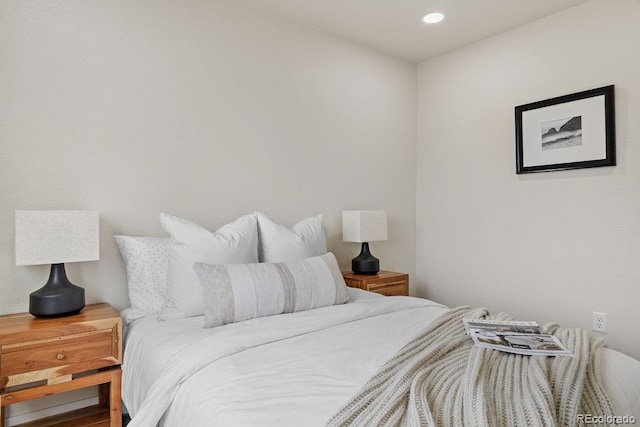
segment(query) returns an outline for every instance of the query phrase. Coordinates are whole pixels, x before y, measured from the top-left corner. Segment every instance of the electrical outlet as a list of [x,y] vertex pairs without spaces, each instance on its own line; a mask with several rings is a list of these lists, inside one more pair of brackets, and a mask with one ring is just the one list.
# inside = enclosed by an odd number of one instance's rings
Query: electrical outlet
[[605,332],[607,331],[606,322],[606,318],[607,314],[606,313],[598,312],[594,312],[596,311],[592,312],[593,318],[593,324],[592,329],[595,331],[601,332]]

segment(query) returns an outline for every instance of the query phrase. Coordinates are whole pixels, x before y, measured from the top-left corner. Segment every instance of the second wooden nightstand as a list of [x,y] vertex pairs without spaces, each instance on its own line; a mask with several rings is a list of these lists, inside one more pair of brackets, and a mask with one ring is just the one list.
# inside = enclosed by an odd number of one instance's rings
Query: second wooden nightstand
[[377,274],[371,275],[359,275],[349,271],[342,273],[347,286],[358,288],[378,293],[389,296],[401,295],[408,296],[408,291],[409,281],[408,274],[380,270]]
[[100,386],[99,405],[40,420],[38,425],[101,425],[114,427],[121,425],[121,397],[120,390],[122,349],[121,345],[122,321],[117,311],[107,304],[88,305],[77,315],[46,319],[34,317],[28,313],[0,316],[0,427],[4,426],[4,408],[12,404],[45,396],[96,385]]

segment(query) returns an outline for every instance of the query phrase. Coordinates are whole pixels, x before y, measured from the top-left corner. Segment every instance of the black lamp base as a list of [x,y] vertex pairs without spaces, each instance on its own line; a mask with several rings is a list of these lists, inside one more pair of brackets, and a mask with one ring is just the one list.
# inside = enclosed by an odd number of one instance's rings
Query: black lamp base
[[68,281],[64,265],[65,264],[52,264],[49,280],[42,288],[30,294],[30,303],[29,312],[36,317],[60,317],[75,314],[85,307],[85,296],[84,289],[73,284]]
[[371,254],[369,250],[369,246],[367,242],[363,242],[361,251],[359,255],[352,260],[352,269],[353,273],[358,274],[374,274],[378,273],[379,269],[379,260]]

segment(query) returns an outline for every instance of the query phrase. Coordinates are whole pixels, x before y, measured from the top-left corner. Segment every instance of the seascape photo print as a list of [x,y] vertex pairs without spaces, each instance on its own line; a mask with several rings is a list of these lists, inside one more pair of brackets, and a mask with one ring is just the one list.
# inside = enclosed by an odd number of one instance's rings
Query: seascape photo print
[[576,117],[555,120],[541,123],[542,150],[557,149],[562,148],[573,147],[582,145],[582,123],[581,116],[574,116]]

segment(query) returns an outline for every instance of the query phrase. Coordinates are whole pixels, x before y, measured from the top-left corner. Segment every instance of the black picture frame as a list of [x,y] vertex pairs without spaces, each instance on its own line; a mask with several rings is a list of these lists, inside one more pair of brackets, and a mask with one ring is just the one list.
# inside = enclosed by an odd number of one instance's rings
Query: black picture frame
[[557,171],[571,169],[616,166],[615,138],[614,85],[602,87],[522,105],[515,107],[516,153],[516,174]]

